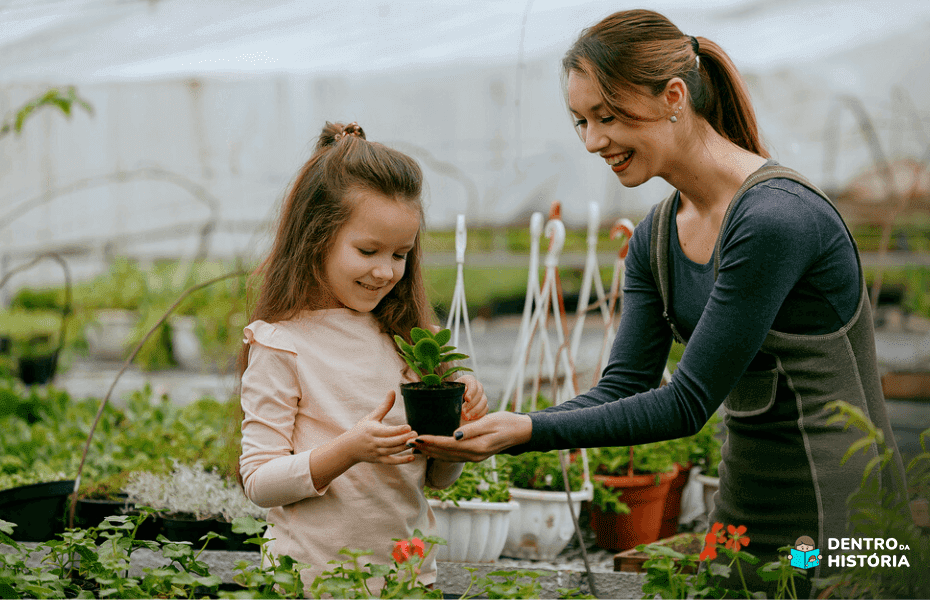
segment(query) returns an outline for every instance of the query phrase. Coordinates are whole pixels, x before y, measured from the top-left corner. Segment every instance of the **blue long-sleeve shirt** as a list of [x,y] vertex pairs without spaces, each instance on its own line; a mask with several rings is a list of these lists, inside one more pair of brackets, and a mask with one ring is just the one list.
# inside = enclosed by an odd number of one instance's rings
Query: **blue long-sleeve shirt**
[[769,330],[800,334],[821,334],[838,330],[854,315],[862,285],[853,243],[836,211],[821,197],[793,180],[773,179],[750,188],[723,230],[718,277],[714,279],[713,258],[706,264],[694,263],[681,252],[675,221],[678,197],[672,210],[670,261],[670,313],[688,344],[669,385],[658,387],[672,342],[672,334],[662,314],[662,301],[650,267],[651,226],[655,208],[635,229],[626,263],[626,276],[621,320],[607,365],[596,387],[565,403],[530,414],[533,426],[531,442],[506,450],[512,454],[535,450],[630,445],[694,435],[717,409],[754,360]]

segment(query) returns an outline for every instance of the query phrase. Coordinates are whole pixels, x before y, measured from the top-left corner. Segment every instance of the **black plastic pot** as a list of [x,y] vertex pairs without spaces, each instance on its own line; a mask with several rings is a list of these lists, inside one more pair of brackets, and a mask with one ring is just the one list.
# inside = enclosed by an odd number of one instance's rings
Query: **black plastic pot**
[[79,527],[86,528],[96,527],[102,523],[107,517],[112,516],[126,515],[133,506],[127,500],[125,494],[120,494],[120,498],[112,499],[84,498],[79,498],[75,510],[75,525]]
[[430,435],[451,436],[460,425],[463,396],[465,389],[465,384],[457,382],[445,382],[437,386],[427,386],[420,382],[401,384],[401,393],[403,397],[408,423],[417,434],[424,435]]
[[32,542],[41,542],[55,539],[56,534],[63,533],[65,528],[68,499],[74,488],[74,479],[23,486],[0,491],[0,518],[16,524],[12,538],[17,541]]
[[162,533],[167,539],[177,542],[190,542],[199,549],[205,543],[200,539],[210,531],[228,538],[226,540],[214,539],[209,542],[206,549],[235,551],[246,550],[258,550],[258,546],[243,543],[252,536],[232,532],[232,524],[225,521],[214,519],[195,520],[191,518],[175,517],[162,517]]
[[30,357],[20,357],[18,360],[18,374],[21,381],[26,385],[45,384],[51,381],[54,377],[57,367],[58,353],[56,352],[49,355]]

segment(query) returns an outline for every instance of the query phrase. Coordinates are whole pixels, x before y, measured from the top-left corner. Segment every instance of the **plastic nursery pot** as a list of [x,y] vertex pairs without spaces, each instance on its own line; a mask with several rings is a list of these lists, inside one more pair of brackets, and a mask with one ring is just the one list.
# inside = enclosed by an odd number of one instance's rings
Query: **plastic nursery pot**
[[41,542],[55,539],[56,534],[64,532],[68,499],[74,488],[74,479],[21,486],[0,491],[0,519],[17,524],[12,536],[14,540],[24,542]]
[[415,382],[401,385],[401,393],[403,397],[407,420],[413,431],[420,435],[428,435],[451,436],[460,425],[463,396],[466,384],[458,382],[445,382],[437,386],[428,386],[420,382]]
[[122,516],[129,512],[131,505],[126,498],[126,494],[119,494],[117,498],[110,499],[92,498],[78,498],[75,510],[75,525],[84,528],[96,527],[102,523],[108,516]]
[[660,474],[658,486],[656,483],[656,474],[626,476],[592,475],[592,479],[599,481],[609,488],[618,489],[621,493],[619,497],[630,509],[629,515],[603,511],[596,505],[591,505],[591,527],[595,530],[597,546],[614,551],[625,550],[644,543],[651,543],[658,540],[663,518],[664,508],[671,482],[678,473],[677,464],[674,471]]
[[57,364],[58,356],[56,351],[55,353],[48,355],[32,357],[20,357],[18,360],[18,375],[21,381],[27,385],[39,385],[48,383],[53,379],[57,368]]

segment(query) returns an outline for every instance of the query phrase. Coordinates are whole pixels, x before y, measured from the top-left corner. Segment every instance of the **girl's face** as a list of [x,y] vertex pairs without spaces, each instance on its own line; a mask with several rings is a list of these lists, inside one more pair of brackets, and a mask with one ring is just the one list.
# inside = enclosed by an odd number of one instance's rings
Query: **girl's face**
[[[674,132],[669,128],[673,123],[663,117],[655,121],[622,119],[610,114],[597,89],[588,76],[574,70],[569,73],[567,86],[569,107],[575,120],[576,129],[589,152],[599,154],[625,187],[635,187],[656,176],[663,176]],[[623,108],[631,115],[655,116],[656,107],[644,101],[635,100]]]
[[376,192],[360,189],[350,191],[346,201],[355,204],[351,217],[338,232],[324,263],[324,274],[333,297],[324,308],[349,308],[358,312],[371,312],[405,274],[406,254],[413,248],[420,226],[420,212],[413,203],[393,199]]

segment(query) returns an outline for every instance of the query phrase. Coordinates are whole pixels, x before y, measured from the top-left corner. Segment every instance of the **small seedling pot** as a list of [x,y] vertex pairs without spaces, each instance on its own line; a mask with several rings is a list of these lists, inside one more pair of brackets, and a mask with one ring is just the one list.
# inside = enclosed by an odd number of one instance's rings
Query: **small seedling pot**
[[420,435],[428,435],[451,436],[460,425],[462,405],[465,388],[465,384],[458,382],[445,382],[437,386],[428,386],[420,382],[416,382],[401,385],[401,389],[408,423],[415,432]]

